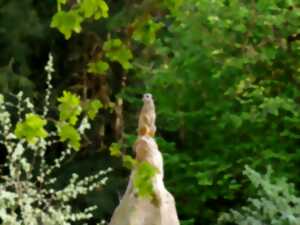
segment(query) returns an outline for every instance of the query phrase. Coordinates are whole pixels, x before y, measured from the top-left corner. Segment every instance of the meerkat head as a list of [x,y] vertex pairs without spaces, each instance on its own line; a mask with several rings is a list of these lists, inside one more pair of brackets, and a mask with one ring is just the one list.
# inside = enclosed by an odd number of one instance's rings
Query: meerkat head
[[143,96],[143,101],[146,102],[153,100],[152,99],[152,95],[149,93],[145,93]]

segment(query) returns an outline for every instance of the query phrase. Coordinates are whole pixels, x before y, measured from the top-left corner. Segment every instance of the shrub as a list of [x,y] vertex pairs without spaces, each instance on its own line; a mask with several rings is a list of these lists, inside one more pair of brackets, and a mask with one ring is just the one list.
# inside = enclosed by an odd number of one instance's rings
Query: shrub
[[[80,141],[86,130],[90,128],[89,115],[94,115],[100,107],[100,104],[95,104],[95,100],[89,104],[97,107],[86,107],[85,111],[80,105],[80,101],[79,97],[69,92],[64,92],[63,96],[58,99],[59,103],[58,109],[59,115],[58,119],[48,118],[48,113],[50,105],[49,101],[52,89],[51,82],[52,73],[54,72],[52,55],[50,55],[46,68],[47,74],[47,87],[44,106],[42,112],[39,114],[29,98],[25,98],[21,92],[15,96],[17,104],[6,101],[3,95],[0,95],[0,121],[1,137],[0,142],[6,151],[6,161],[0,171],[1,176],[0,191],[0,218],[1,224],[8,225],[14,224],[39,225],[37,224],[52,225],[57,224],[66,225],[76,221],[82,221],[92,217],[92,211],[96,209],[96,206],[89,206],[79,212],[74,210],[71,203],[80,195],[84,195],[106,184],[108,178],[107,175],[111,170],[111,168],[97,172],[96,174],[80,179],[78,174],[74,173],[66,185],[62,188],[58,188],[57,179],[53,174],[56,170],[62,169],[62,164],[73,152],[73,150],[79,150],[80,146]],[[45,159],[47,149],[53,149],[60,142],[65,142],[65,149],[58,158],[57,157],[52,164]],[[18,116],[16,123],[13,121],[14,116]]]
[[300,198],[296,197],[294,187],[290,184],[287,183],[285,179],[279,179],[274,182],[273,183],[271,178],[272,172],[270,168],[267,173],[268,174],[262,175],[247,166],[246,166],[244,173],[250,180],[252,184],[257,190],[256,196],[248,199],[248,205],[244,206],[239,210],[232,210],[228,213],[224,213],[219,219],[219,224],[225,224],[229,222],[240,225],[300,225]]

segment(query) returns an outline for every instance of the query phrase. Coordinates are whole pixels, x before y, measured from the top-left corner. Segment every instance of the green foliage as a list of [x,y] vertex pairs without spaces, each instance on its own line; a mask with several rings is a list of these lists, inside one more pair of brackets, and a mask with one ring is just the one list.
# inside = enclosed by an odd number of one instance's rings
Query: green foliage
[[151,198],[154,192],[152,182],[153,178],[157,172],[157,169],[153,166],[150,164],[146,162],[141,162],[136,165],[136,167],[135,172],[133,178],[133,184],[139,195],[139,196],[147,198]]
[[119,157],[123,154],[121,152],[121,148],[120,144],[116,143],[112,143],[110,147],[109,146],[110,155],[112,156]]
[[124,69],[127,70],[133,67],[129,61],[133,58],[133,56],[130,49],[119,39],[110,39],[105,42],[103,46],[103,49],[105,52],[106,57],[110,59],[111,61],[115,61],[121,64]]
[[181,221],[181,225],[193,225],[195,221],[193,220],[195,219],[188,219],[190,220]]
[[94,99],[96,100],[93,100],[89,101],[86,107],[85,106],[85,110],[87,113],[89,118],[91,119],[95,119],[95,117],[97,114],[99,110],[99,109],[103,108],[103,105],[100,100]]
[[171,12],[176,13],[177,13],[178,10],[181,10],[180,6],[181,8],[182,4],[183,6],[184,0],[164,0],[163,3],[164,6],[168,8]]
[[[166,30],[161,31],[152,49],[145,52],[145,56],[135,60],[133,64],[137,66],[138,79],[145,85],[145,89],[153,94],[157,107],[159,133],[169,142],[174,143],[176,147],[166,146],[166,150],[162,149],[165,157],[166,185],[175,196],[180,213],[187,219],[194,218],[196,224],[215,224],[214,218],[230,204],[239,204],[251,190],[245,184],[245,178],[241,178],[243,167],[246,164],[258,169],[267,164],[272,165],[280,176],[287,177],[298,185],[300,181],[299,176],[291,171],[298,171],[300,155],[298,150],[299,134],[299,81],[299,40],[295,37],[299,24],[296,20],[300,17],[296,2],[278,1],[225,1],[189,0],[183,2],[177,10],[171,10]],[[131,95],[144,93],[144,88],[138,88],[135,84],[124,91],[124,95],[133,103]],[[150,55],[152,50],[156,55]]]
[[274,182],[272,182],[272,173],[270,169],[266,175],[262,175],[246,166],[244,173],[250,180],[252,185],[257,189],[255,196],[248,199],[248,205],[244,206],[239,210],[232,210],[228,213],[224,213],[219,219],[219,224],[225,224],[228,222],[239,225],[262,225],[266,224],[283,225],[297,225],[300,221],[300,198],[295,196],[295,187],[287,183],[285,179],[278,179]]
[[51,23],[51,27],[53,28],[57,28],[60,32],[64,34],[65,38],[68,39],[71,37],[72,32],[74,32],[79,33],[81,30],[81,23],[83,22],[83,18],[80,16],[78,11],[68,11],[70,12],[62,11],[58,11],[54,16]]
[[99,19],[103,17],[104,18],[108,17],[108,11],[109,9],[105,1],[103,0],[82,0],[84,1],[80,2],[80,8],[86,18],[94,17],[95,20]]
[[92,62],[88,64],[88,72],[96,75],[104,75],[107,71],[109,68],[109,64],[103,61],[100,60],[96,62]]
[[125,167],[130,170],[132,170],[133,176],[133,185],[137,192],[138,196],[142,197],[143,198],[152,198],[154,193],[153,184],[153,179],[157,172],[157,168],[145,161],[138,161],[131,156],[122,154],[121,149],[121,145],[117,143],[112,143],[110,147],[109,146],[110,155],[116,157],[122,157],[123,165]]
[[60,138],[60,141],[65,142],[63,141],[68,141],[71,147],[77,151],[80,149],[80,142],[81,138],[79,133],[74,127],[69,124],[65,123],[59,123],[57,126],[58,130],[58,134]]
[[63,91],[63,96],[59,97],[58,100],[60,103],[58,107],[59,111],[59,115],[60,121],[65,121],[71,124],[71,125],[75,125],[76,124],[78,120],[78,116],[79,116],[82,110],[80,104],[80,99],[78,96],[67,91]]
[[136,166],[138,162],[133,157],[129,155],[124,155],[123,158],[123,166],[126,167],[126,168],[131,170],[132,169]]
[[[285,176],[299,187],[300,181],[298,174],[300,161],[299,146],[299,66],[299,7],[297,1],[224,1],[195,0],[131,1],[107,1],[110,10],[108,19],[94,20],[99,17],[104,18],[106,9],[100,1],[61,1],[57,12],[74,13],[74,21],[60,20],[56,28],[66,26],[65,35],[69,37],[81,28],[80,34],[68,41],[63,41],[61,36],[52,34],[47,27],[56,8],[55,1],[10,0],[0,1],[1,17],[1,47],[0,90],[6,93],[25,87],[31,92],[35,81],[37,90],[31,94],[38,97],[43,89],[38,80],[43,79],[38,59],[42,61],[50,48],[54,50],[61,76],[56,76],[55,91],[72,90],[82,97],[83,102],[88,102],[87,97],[98,99],[106,106],[114,106],[109,108],[104,107],[99,116],[95,117],[95,125],[91,142],[97,145],[96,149],[106,150],[112,142],[123,143],[124,132],[132,134],[136,132],[136,114],[142,105],[139,96],[146,91],[153,94],[157,108],[158,144],[164,155],[166,186],[175,197],[179,215],[185,224],[215,224],[218,212],[240,205],[252,192],[242,174],[245,163],[259,170],[267,164],[272,165],[278,176]],[[123,188],[124,168],[118,168],[120,177],[115,176],[112,195]],[[107,194],[105,203],[108,216],[114,207],[113,198]],[[135,166],[134,158],[124,155],[122,159],[124,164],[130,168]],[[95,147],[86,146],[87,154],[78,154],[79,162],[88,155],[94,155]],[[86,165],[77,162],[79,171],[86,171]],[[123,153],[131,151],[131,144],[125,144]],[[121,99],[123,104],[114,103],[115,99]],[[33,82],[27,78],[31,71],[35,71],[30,78]],[[87,71],[96,76],[85,76]],[[115,128],[116,121],[122,122]],[[104,163],[116,163],[112,160]]]
[[144,20],[145,21],[138,19],[137,20],[133,25],[135,28],[132,38],[137,41],[144,43],[146,45],[148,45],[153,44],[156,39],[156,34],[158,31],[158,30],[162,28],[163,24],[154,22],[152,19]]
[[38,115],[31,113],[27,114],[26,115],[25,120],[21,122],[18,122],[16,126],[15,133],[16,137],[21,138],[25,138],[29,143],[34,144],[38,141],[39,138],[43,138],[47,137],[48,134],[44,127],[46,125],[47,121]]
[[58,11],[53,17],[51,23],[51,28],[56,28],[64,35],[66,39],[70,38],[73,32],[79,33],[81,30],[81,24],[85,19],[93,17],[96,20],[108,17],[108,12],[109,8],[104,0],[84,0],[79,2],[73,8],[68,11],[63,11],[61,8],[62,5],[66,3],[66,1],[57,0],[58,7]]
[[[84,176],[84,179],[80,179],[78,174],[72,172],[72,176],[64,180],[62,185],[58,180],[61,178],[55,172],[65,170],[63,166],[68,159],[69,163],[72,155],[71,147],[79,150],[79,146],[80,135],[84,135],[86,129],[90,127],[86,116],[83,118],[77,131],[74,127],[65,122],[58,122],[53,118],[48,118],[49,107],[56,109],[58,107],[50,105],[50,97],[52,93],[51,79],[53,71],[52,56],[50,55],[48,62],[45,68],[47,72],[47,83],[46,94],[44,100],[43,115],[38,115],[36,112],[39,107],[35,107],[30,98],[24,98],[23,92],[18,93],[12,101],[0,94],[0,129],[1,133],[0,142],[2,146],[6,151],[4,157],[4,162],[1,166],[0,175],[0,218],[1,224],[7,225],[14,224],[30,224],[35,225],[42,224],[46,225],[84,223],[93,217],[93,212],[98,206],[86,206],[78,208],[74,206],[74,202],[79,200],[79,196],[84,196],[93,191],[98,190],[104,186],[108,179],[107,175],[112,169],[101,170],[92,175]],[[68,140],[71,143],[65,148],[60,148],[60,155],[52,159],[48,157],[49,149],[57,151],[58,135],[62,141]],[[59,132],[52,130],[53,126],[45,126],[49,124],[60,126]],[[71,99],[63,97],[72,96],[67,91],[61,99],[63,104],[64,100]],[[18,117],[18,122],[15,129],[13,119]]]
[[48,24],[44,23],[43,17],[40,19],[38,7],[33,7],[33,0],[23,0],[25,1],[12,0],[8,1],[0,0],[0,6],[1,16],[0,20],[1,36],[0,44],[2,53],[0,57],[0,89],[1,93],[6,94],[12,92],[16,93],[22,90],[28,95],[32,95],[35,90],[34,87],[34,83],[33,79],[28,77],[33,75],[35,78],[41,73],[35,74],[38,70],[39,66],[31,67],[31,60],[34,59],[38,51],[36,47],[40,45],[45,35],[47,35]]
[[67,0],[57,0],[57,5],[58,11],[60,11],[62,6],[67,3]]

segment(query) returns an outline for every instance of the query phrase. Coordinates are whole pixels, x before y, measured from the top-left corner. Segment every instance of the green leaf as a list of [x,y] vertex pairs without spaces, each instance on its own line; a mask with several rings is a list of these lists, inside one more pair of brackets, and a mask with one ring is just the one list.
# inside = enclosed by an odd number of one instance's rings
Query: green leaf
[[63,5],[67,3],[67,0],[57,0],[57,4],[59,5]]
[[73,10],[68,12],[64,11],[60,11],[55,14],[52,19],[51,26],[53,28],[57,28],[60,32],[64,34],[65,38],[68,39],[71,37],[72,32],[74,32],[79,33],[81,30],[81,25],[83,18],[79,15],[78,11]]
[[213,181],[212,176],[209,172],[198,172],[197,174],[196,172],[197,181],[198,179],[198,184],[202,186],[209,186],[213,185]]
[[112,39],[107,41],[104,44],[103,49],[105,52],[106,57],[110,59],[111,61],[115,61],[121,64],[124,69],[127,70],[133,67],[129,61],[133,58],[133,56],[130,49],[122,43],[120,39]]
[[80,148],[80,142],[81,138],[79,133],[74,127],[67,123],[59,123],[57,126],[58,130],[59,138],[60,136],[60,141],[65,142],[63,141],[68,141],[68,142],[72,148],[74,148],[77,152]]
[[149,19],[145,21],[141,20],[137,20],[133,25],[135,28],[135,29],[133,33],[133,39],[139,42],[141,42],[147,45],[152,44],[153,44],[156,39],[156,35],[157,31],[164,25],[161,23],[157,23],[152,20],[153,19]]
[[94,119],[99,109],[103,108],[103,104],[100,102],[102,101],[100,101],[96,99],[97,100],[92,100],[87,104],[86,109],[88,116],[90,119]]
[[247,31],[247,27],[243,24],[239,24],[235,26],[234,29],[239,32],[244,33]]
[[152,179],[155,175],[157,173],[157,169],[153,166],[150,164],[146,162],[142,162],[138,164],[136,168],[136,172],[134,175],[133,180],[133,184],[137,191],[139,195],[139,196],[143,197],[150,198],[153,196],[154,189],[153,188]]
[[122,153],[121,152],[121,148],[120,144],[116,143],[112,143],[110,147],[109,148],[110,154],[111,156],[120,157]]
[[184,2],[184,0],[165,0],[161,2],[170,10],[174,12],[172,13],[176,13],[176,12]]
[[0,95],[0,107],[5,101],[4,96],[1,94]]
[[230,114],[229,117],[235,128],[238,128],[242,126],[243,122],[242,118],[239,116],[232,114]]
[[107,41],[106,41],[103,46],[103,49],[106,51],[108,51],[115,48],[115,49],[118,48],[122,47],[122,41],[119,39],[111,39]]
[[62,97],[58,98],[58,100],[60,103],[58,107],[60,114],[60,121],[64,121],[68,122],[72,125],[75,125],[81,112],[80,99],[78,96],[67,91],[64,91]]
[[123,166],[129,169],[132,169],[135,165],[136,167],[137,162],[134,158],[129,155],[125,155],[123,158]]
[[65,5],[67,2],[67,0],[57,0],[57,7],[58,11],[62,11],[61,10],[62,5]]
[[108,63],[107,63],[103,61],[99,60],[100,61],[89,63],[88,66],[88,72],[94,74],[98,74],[102,75],[106,73],[105,72],[109,69],[109,67]]
[[108,12],[109,8],[105,1],[101,0],[83,0],[80,4],[80,9],[86,18],[94,17],[94,19],[100,19],[101,17],[105,18],[108,17]]
[[22,122],[17,123],[15,131],[15,135],[19,138],[20,138],[24,137],[29,143],[34,144],[35,144],[38,139],[39,138],[43,138],[47,137],[48,134],[44,127],[46,125],[47,121],[38,115],[31,113],[27,114],[26,115],[25,120]]

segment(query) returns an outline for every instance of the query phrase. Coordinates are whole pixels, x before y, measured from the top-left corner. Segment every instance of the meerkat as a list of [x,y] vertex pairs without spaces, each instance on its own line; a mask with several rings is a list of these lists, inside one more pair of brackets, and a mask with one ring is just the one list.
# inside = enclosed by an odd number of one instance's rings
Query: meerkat
[[155,107],[153,99],[151,94],[149,93],[147,93],[143,95],[143,100],[144,104],[142,108],[139,116],[138,127],[138,134],[141,136],[147,135],[152,137],[155,135],[156,129],[155,122],[156,118]]

